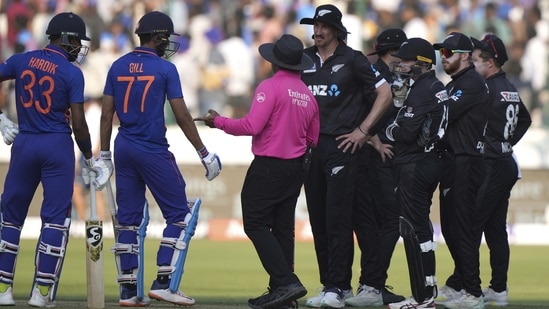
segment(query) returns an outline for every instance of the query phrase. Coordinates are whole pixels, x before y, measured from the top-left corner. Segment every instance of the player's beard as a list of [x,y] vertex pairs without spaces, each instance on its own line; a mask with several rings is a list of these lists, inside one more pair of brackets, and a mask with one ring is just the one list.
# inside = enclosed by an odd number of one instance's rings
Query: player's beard
[[450,59],[445,59],[447,60],[442,61],[442,65],[445,72],[446,73],[451,76],[458,72],[458,71],[460,67],[460,57],[454,57],[456,58],[452,60],[453,57],[450,57]]

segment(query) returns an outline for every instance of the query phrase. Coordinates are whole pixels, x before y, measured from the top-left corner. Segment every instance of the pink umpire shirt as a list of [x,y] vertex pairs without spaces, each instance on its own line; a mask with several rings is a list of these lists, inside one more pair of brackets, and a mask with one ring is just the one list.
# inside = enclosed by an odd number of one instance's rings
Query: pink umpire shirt
[[273,157],[283,159],[293,159],[302,156],[305,152],[308,144],[317,145],[320,127],[318,106],[314,96],[300,78],[300,72],[290,71],[281,69],[270,78],[263,80],[257,87],[249,113],[245,117],[238,119],[232,119],[220,116],[215,118],[214,126],[229,134],[237,136],[252,135],[252,151],[254,155]]

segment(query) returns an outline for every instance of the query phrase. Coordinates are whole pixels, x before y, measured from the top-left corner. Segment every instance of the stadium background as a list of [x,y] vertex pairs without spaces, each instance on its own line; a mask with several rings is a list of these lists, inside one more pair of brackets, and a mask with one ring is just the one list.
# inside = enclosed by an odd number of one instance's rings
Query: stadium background
[[[336,4],[345,14],[343,22],[350,30],[349,45],[368,53],[379,30],[388,27],[402,27],[410,37],[421,36],[432,42],[441,42],[448,31],[457,30],[478,38],[486,31],[494,31],[503,38],[508,48],[510,59],[504,68],[519,90],[533,117],[533,126],[515,148],[524,176],[513,189],[509,213],[510,241],[515,244],[549,244],[549,177],[549,93],[548,88],[549,38],[549,0],[490,1],[478,0],[413,1],[409,0],[333,1],[281,0],[194,0],[136,1],[84,0],[62,1],[32,0],[0,0],[0,61],[13,53],[41,47],[45,44],[44,25],[54,13],[61,11],[75,11],[85,18],[92,41],[91,51],[82,67],[86,77],[86,95],[91,104],[99,102],[106,71],[112,60],[135,47],[136,36],[132,34],[138,16],[149,10],[160,10],[171,14],[178,32],[186,35],[178,39],[181,51],[173,60],[186,69],[181,72],[183,91],[192,114],[197,117],[214,99],[222,102],[214,107],[228,115],[236,117],[245,113],[251,92],[257,82],[269,75],[256,50],[259,44],[273,41],[282,33],[293,33],[309,45],[312,26],[298,24],[300,17],[313,17],[315,6],[328,2]],[[168,139],[186,180],[188,197],[202,197],[201,220],[196,236],[219,240],[246,240],[240,221],[240,190],[248,165],[252,158],[249,137],[233,137],[216,130],[199,127],[201,136],[210,150],[218,153],[223,163],[223,173],[211,183],[203,175],[204,171],[194,151],[168,114]],[[311,241],[304,195],[298,201],[296,239],[302,241]],[[42,190],[38,188],[22,236],[36,238]],[[13,89],[7,81],[0,86],[0,108],[14,119]],[[160,235],[162,217],[150,195],[152,220],[148,235]],[[2,188],[10,157],[10,148],[0,142],[0,184]],[[195,82],[207,68],[220,80],[219,88]],[[432,217],[438,239],[443,241],[438,223],[438,197],[433,198]],[[207,57],[218,46],[226,66]],[[72,235],[79,236],[84,230],[81,221],[73,220]],[[442,80],[447,80],[439,65],[436,72]],[[26,17],[15,24],[14,14]],[[243,52],[237,52],[233,47],[244,47]],[[113,233],[105,223],[106,234]]]

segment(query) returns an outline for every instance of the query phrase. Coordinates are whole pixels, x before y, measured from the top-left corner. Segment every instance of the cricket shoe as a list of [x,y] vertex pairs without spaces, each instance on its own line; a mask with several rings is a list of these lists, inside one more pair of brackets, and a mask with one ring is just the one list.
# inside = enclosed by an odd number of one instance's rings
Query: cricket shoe
[[401,295],[394,294],[392,291],[393,287],[391,286],[385,286],[381,291],[384,306],[385,305],[392,303],[400,302],[405,300],[405,297]]
[[30,300],[28,302],[29,305],[33,307],[46,308],[51,308],[55,307],[55,302],[50,299],[50,291],[45,295],[43,295],[38,287],[34,287],[31,296]]
[[[322,304],[321,304],[323,299],[325,296],[326,292],[326,288],[323,287],[320,293],[317,295],[306,300],[306,306],[312,308],[320,308]],[[343,299],[345,300],[353,296],[352,288],[347,290],[343,290]]]
[[306,288],[299,282],[295,282],[290,284],[282,286],[279,286],[274,289],[270,289],[262,295],[256,298],[248,300],[248,304],[250,308],[257,309],[278,309],[282,308],[286,306],[293,300],[299,299],[307,294]]
[[466,293],[457,299],[454,299],[445,303],[444,306],[449,309],[484,309],[485,307],[484,300],[482,296],[477,297],[469,293]]
[[438,293],[435,302],[438,305],[444,305],[449,302],[453,300],[458,299],[464,295],[465,295],[465,290],[462,289],[458,291],[453,288],[446,285],[445,285],[438,289]]
[[11,286],[8,286],[5,292],[1,292],[0,295],[0,306],[10,306],[15,305],[15,300],[14,302],[12,288]]
[[182,306],[191,306],[195,304],[195,300],[191,297],[187,296],[181,291],[179,290],[175,292],[171,292],[169,288],[169,284],[161,284],[156,280],[154,280],[151,289],[148,294],[151,299],[155,299],[161,301],[165,301],[174,304]]
[[121,289],[119,304],[119,306],[124,307],[145,307],[150,306],[151,302],[150,298],[145,296],[141,299],[138,298],[137,293],[137,286],[133,284],[124,284]]
[[320,307],[325,308],[344,308],[346,300],[353,296],[352,290],[342,290],[338,288],[330,288],[325,290],[324,296],[321,300]]
[[359,307],[374,306],[379,306],[383,305],[383,300],[382,296],[381,291],[373,287],[371,287],[365,284],[361,284],[358,288],[356,296],[350,297],[345,300],[344,299],[344,303],[349,306]]
[[508,304],[508,294],[507,290],[505,290],[501,292],[496,292],[491,288],[489,287],[483,291],[485,305],[496,306],[501,306],[499,307],[507,306]]
[[400,302],[394,303],[390,303],[388,306],[389,309],[407,309],[428,308],[436,308],[435,302],[433,297],[431,297],[427,299],[422,302],[418,302],[413,298],[415,297],[411,297],[409,298],[404,300]]

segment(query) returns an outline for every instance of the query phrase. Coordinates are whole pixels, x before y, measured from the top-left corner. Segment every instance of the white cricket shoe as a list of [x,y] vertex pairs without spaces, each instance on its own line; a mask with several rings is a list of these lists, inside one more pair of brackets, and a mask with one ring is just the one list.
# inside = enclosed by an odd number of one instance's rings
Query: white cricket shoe
[[446,302],[444,306],[449,309],[484,309],[485,307],[484,300],[482,296],[477,297],[469,293],[465,293],[465,294],[460,297],[461,298],[451,300],[451,301]]
[[352,289],[346,290],[342,290],[338,288],[331,288],[325,290],[324,297],[322,298],[320,306],[323,308],[343,308],[345,305],[345,300],[346,300],[353,296]]
[[498,306],[504,306],[508,305],[508,292],[507,290],[500,292],[495,292],[491,287],[487,288],[483,291],[485,305]]
[[193,298],[186,296],[183,292],[178,290],[177,292],[173,293],[168,289],[156,289],[154,290],[150,290],[148,294],[149,297],[156,300],[170,302],[170,303],[182,306],[191,306],[195,304],[195,300]]
[[119,302],[119,306],[122,307],[146,307],[150,306],[151,302],[151,298],[144,296],[141,300],[136,296],[132,296],[132,297],[125,299],[120,299]]
[[403,301],[394,303],[390,303],[388,306],[389,309],[407,309],[426,308],[436,308],[435,302],[433,297],[427,299],[422,302],[418,302],[412,297],[409,298]]
[[[322,302],[326,294],[326,288],[323,287],[320,293],[317,295],[306,300],[306,306],[312,308],[321,308],[322,306]],[[350,290],[343,290],[343,300],[345,300],[353,296],[352,289],[348,289]]]
[[453,300],[458,299],[462,296],[465,295],[465,290],[456,291],[454,288],[445,285],[438,289],[438,293],[436,299],[435,298],[435,303],[439,305],[444,305],[448,302]]
[[321,302],[324,297],[325,293],[324,288],[322,288],[319,294],[306,300],[306,305],[307,307],[316,308],[320,308],[321,306]]
[[8,287],[6,291],[2,293],[0,293],[0,306],[10,306],[15,305],[15,301],[14,301],[13,297],[12,286]]
[[45,308],[51,308],[55,307],[55,302],[51,300],[50,296],[50,292],[49,290],[47,295],[42,295],[40,291],[37,287],[34,287],[31,296],[30,300],[28,302],[29,305],[34,307]]
[[350,297],[344,301],[346,305],[351,306],[359,307],[374,306],[379,306],[383,305],[383,298],[380,290],[370,286],[363,284],[364,285],[359,285],[356,296]]

